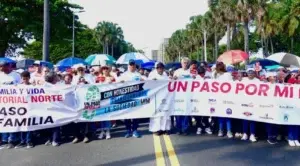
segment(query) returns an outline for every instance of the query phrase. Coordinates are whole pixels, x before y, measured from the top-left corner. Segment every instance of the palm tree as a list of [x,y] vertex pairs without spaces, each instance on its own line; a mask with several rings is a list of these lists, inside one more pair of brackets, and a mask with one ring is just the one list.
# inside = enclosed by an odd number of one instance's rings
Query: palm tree
[[282,1],[278,4],[281,6],[280,8],[283,14],[284,13],[285,13],[279,22],[281,31],[286,34],[291,38],[291,43],[290,52],[293,52],[294,42],[294,36],[296,31],[299,27],[300,22],[299,18],[300,12],[300,2],[298,1],[292,1],[288,0],[283,2]]

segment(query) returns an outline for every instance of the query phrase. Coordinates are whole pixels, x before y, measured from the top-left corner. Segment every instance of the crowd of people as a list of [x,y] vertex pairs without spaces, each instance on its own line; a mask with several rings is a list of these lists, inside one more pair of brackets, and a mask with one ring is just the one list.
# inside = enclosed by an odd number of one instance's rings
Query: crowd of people
[[[264,72],[259,63],[245,71],[227,71],[225,63],[217,62],[214,67],[209,67],[206,62],[199,63],[186,57],[181,60],[181,68],[175,69],[165,70],[165,65],[160,62],[156,63],[153,70],[149,71],[139,67],[134,60],[130,60],[126,70],[119,68],[115,65],[96,66],[89,68],[81,64],[74,65],[71,69],[64,72],[60,72],[57,67],[52,70],[46,67],[43,67],[39,61],[34,62],[34,72],[30,72],[25,70],[16,70],[13,64],[3,61],[0,62],[0,85],[18,85],[16,84],[33,85],[55,84],[64,85],[93,84],[109,84],[118,82],[156,80],[199,79],[197,80],[211,79],[233,81],[242,81],[265,82],[283,84],[300,84],[300,73],[293,73],[283,68],[275,72]],[[258,138],[262,139],[264,135],[259,133],[265,133],[268,143],[275,144],[279,141],[284,140],[288,141],[289,146],[300,146],[299,139],[299,126],[283,125],[278,125],[238,119],[197,116],[192,117],[190,116],[164,116],[151,118],[150,117],[149,130],[157,135],[176,133],[180,135],[187,135],[194,131],[196,135],[217,133],[219,137],[237,138],[246,141],[256,142]],[[73,137],[72,143],[82,142],[87,143],[94,139],[111,139],[113,135],[110,130],[117,124],[116,121],[101,121],[103,122],[83,123],[72,123],[65,126],[58,127],[31,132],[5,133],[1,133],[1,142],[0,149],[25,148],[33,148],[37,139],[45,139],[45,145],[59,146],[61,141],[61,135],[68,135]],[[138,138],[142,136],[138,131],[139,123],[139,119],[127,119],[122,121],[126,128],[125,138],[134,137]]]

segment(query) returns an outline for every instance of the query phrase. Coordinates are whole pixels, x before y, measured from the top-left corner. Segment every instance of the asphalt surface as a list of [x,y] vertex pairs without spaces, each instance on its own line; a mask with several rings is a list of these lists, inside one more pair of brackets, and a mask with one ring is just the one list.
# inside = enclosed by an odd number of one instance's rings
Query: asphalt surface
[[[75,144],[65,143],[58,147],[48,147],[44,145],[38,145],[32,149],[22,149],[0,150],[0,166],[118,166],[135,165],[152,166],[157,165],[158,161],[162,161],[166,166],[171,165],[176,165],[176,159],[180,165],[193,166],[205,165],[206,166],[235,166],[251,165],[255,166],[262,165],[282,165],[293,166],[300,165],[300,148],[296,148],[288,147],[286,141],[275,145],[270,145],[264,140],[260,140],[256,143],[251,143],[233,139],[221,138],[214,136],[203,135],[199,136],[193,134],[186,136],[170,135],[170,143],[162,136],[157,139],[161,144],[162,154],[160,159],[157,158],[157,150],[155,147],[154,137],[151,133],[147,132],[147,127],[145,124],[142,128],[143,138],[123,138],[124,132],[122,128],[115,129],[112,133],[112,140],[99,140],[93,141],[87,144],[81,143]],[[174,152],[171,151],[174,147]]]

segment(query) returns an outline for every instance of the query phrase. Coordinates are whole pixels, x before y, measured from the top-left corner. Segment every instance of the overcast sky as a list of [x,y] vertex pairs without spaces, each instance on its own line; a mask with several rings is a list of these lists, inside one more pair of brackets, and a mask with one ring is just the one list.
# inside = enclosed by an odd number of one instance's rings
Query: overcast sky
[[144,49],[150,58],[150,51],[154,49],[158,49],[162,39],[170,37],[173,32],[178,29],[185,28],[185,26],[189,21],[190,16],[201,14],[204,14],[208,9],[207,0],[68,0],[74,3],[78,4],[84,7],[85,12],[80,14],[80,20],[91,28],[94,28],[99,21],[110,21],[119,24],[122,28],[124,32],[125,40],[131,42],[137,49]]

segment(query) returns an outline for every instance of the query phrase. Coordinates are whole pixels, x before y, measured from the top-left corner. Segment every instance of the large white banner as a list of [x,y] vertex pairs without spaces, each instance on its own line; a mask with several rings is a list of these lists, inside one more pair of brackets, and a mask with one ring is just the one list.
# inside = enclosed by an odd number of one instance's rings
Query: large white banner
[[0,132],[6,132],[29,131],[61,126],[73,122],[88,122],[112,120],[125,119],[144,118],[160,116],[182,115],[187,116],[208,116],[236,118],[277,124],[296,125],[300,125],[300,106],[299,97],[300,87],[296,85],[271,84],[258,82],[224,82],[212,80],[179,80],[175,81],[156,81],[134,82],[100,85],[84,85],[80,86],[48,85],[43,87],[25,86],[0,86]]

